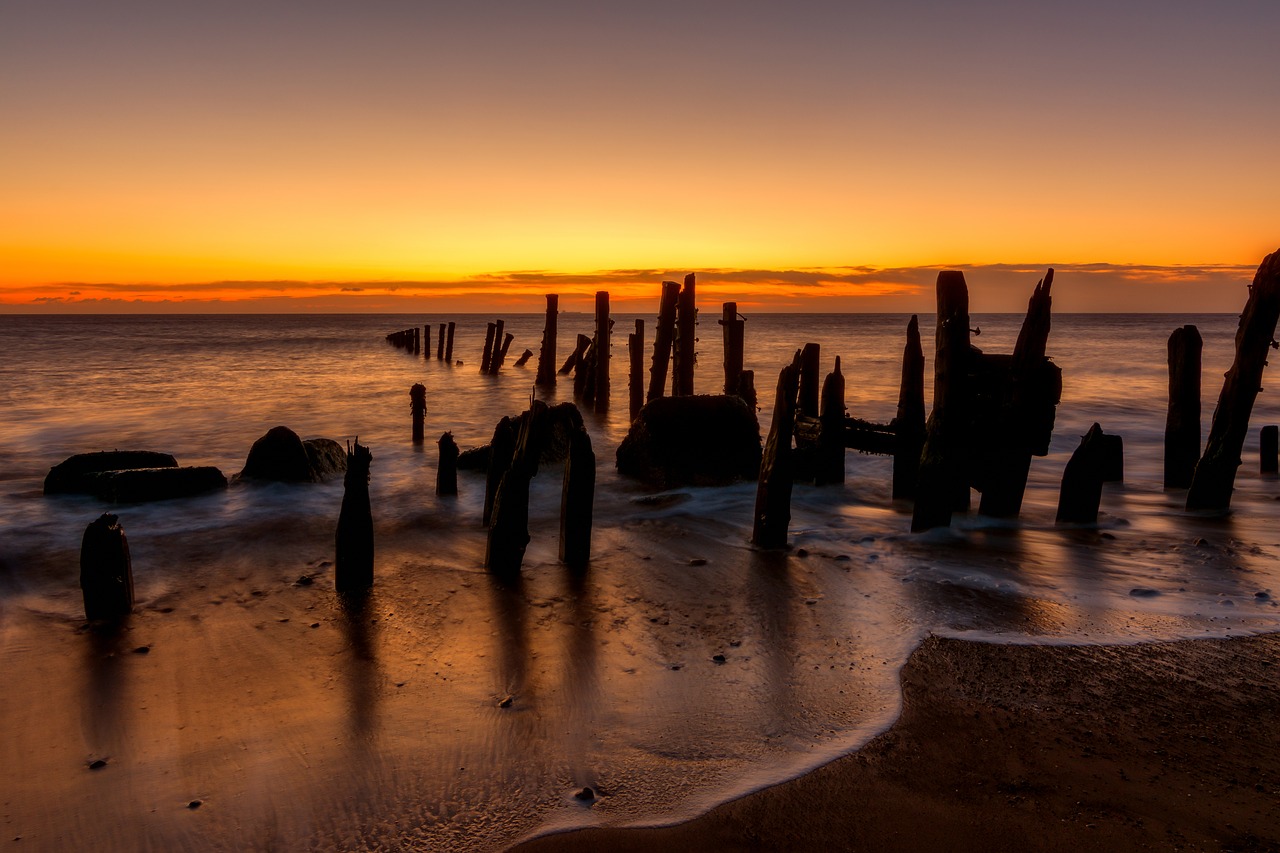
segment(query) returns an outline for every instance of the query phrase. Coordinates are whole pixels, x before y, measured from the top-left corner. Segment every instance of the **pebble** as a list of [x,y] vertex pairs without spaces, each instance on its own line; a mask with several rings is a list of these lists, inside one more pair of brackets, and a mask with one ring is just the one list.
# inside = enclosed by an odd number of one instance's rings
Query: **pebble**
[[796,556],[803,558],[808,556],[809,554],[808,550],[804,548],[798,548],[796,551]]
[[713,656],[713,661],[719,664],[725,663],[728,660],[724,654],[717,654]]
[[834,561],[850,561],[850,557],[846,554],[839,554],[834,557]]
[[143,655],[149,654],[150,650],[150,646],[146,645],[145,645],[136,648],[132,651],[136,654]]
[[313,584],[314,580],[311,576],[307,575],[302,575],[297,579],[296,584],[302,586],[308,586]]
[[681,665],[679,664],[674,664],[669,667],[673,671],[677,671],[681,669]]
[[575,798],[582,801],[591,801],[595,799],[595,792],[589,787],[585,787],[574,794]]
[[514,696],[508,695],[499,701],[498,707],[503,708],[510,708],[514,701]]
[[89,763],[88,767],[92,770],[97,770],[102,768],[107,765],[107,761],[104,759],[97,759]]
[[1205,547],[1209,545],[1208,541],[1204,538],[1198,538],[1194,540],[1193,544],[1198,547]]
[[689,566],[703,566],[707,564],[707,560],[703,558],[694,558],[689,560]]
[[310,628],[315,629],[320,627],[320,623],[318,622],[314,622],[316,623],[311,623]]
[[187,808],[193,810],[199,808],[203,803],[203,801],[199,799],[194,799],[188,803]]
[[1263,591],[1255,592],[1255,598],[1263,601],[1267,600],[1271,597],[1267,592]]
[[1138,587],[1130,590],[1129,595],[1135,597],[1152,597],[1157,596],[1161,593],[1155,589],[1143,587]]

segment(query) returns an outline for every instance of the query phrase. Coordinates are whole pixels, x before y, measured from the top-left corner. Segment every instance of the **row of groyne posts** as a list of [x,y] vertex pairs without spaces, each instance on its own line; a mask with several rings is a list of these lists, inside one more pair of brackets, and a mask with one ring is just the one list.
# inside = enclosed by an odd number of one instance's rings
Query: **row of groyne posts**
[[[794,482],[843,483],[845,449],[893,456],[892,497],[912,501],[912,531],[948,526],[955,512],[969,510],[972,489],[981,493],[980,514],[1010,519],[1019,516],[1032,457],[1047,455],[1062,384],[1061,369],[1047,356],[1053,269],[1035,286],[1012,354],[985,354],[970,343],[969,293],[962,271],[941,271],[937,279],[933,409],[925,418],[923,348],[916,315],[907,324],[897,413],[888,425],[847,416],[840,358],[820,386],[820,347],[806,343],[779,372],[772,420],[759,466],[751,542],[767,550],[786,546]],[[542,461],[564,459],[559,554],[566,566],[583,569],[589,562],[596,459],[577,406],[532,400],[527,411],[499,421],[489,446],[461,453],[449,432],[440,437],[437,495],[457,494],[457,469],[465,464],[487,470],[483,522],[488,531],[485,565],[497,574],[519,572],[528,541],[529,484]],[[1233,363],[1224,380],[1206,442],[1201,450],[1200,396],[1202,339],[1194,325],[1174,329],[1168,343],[1169,396],[1164,443],[1164,487],[1187,490],[1187,510],[1228,511],[1254,404],[1280,316],[1280,250],[1259,265],[1237,328]],[[629,337],[632,431],[645,406],[664,395],[670,365],[672,397],[692,396],[696,322],[695,281],[691,274],[683,285],[664,281],[647,393],[643,395],[643,320]],[[366,589],[373,583],[373,529],[368,490],[370,451],[358,442],[348,449],[344,496],[336,536],[335,585],[343,591]],[[86,530],[80,559],[87,617],[94,619],[118,616],[132,608],[132,582],[127,545],[115,516],[106,513]],[[1123,480],[1123,440],[1093,424],[1064,468],[1057,511],[1058,524],[1096,525],[1104,482]],[[579,335],[573,353],[558,373],[575,372],[575,396],[600,411],[608,408],[609,293],[596,295],[595,337]],[[754,372],[743,369],[745,322],[732,302],[723,304],[725,394],[739,397],[755,410]],[[553,385],[559,297],[549,295],[536,384]],[[482,368],[491,373],[511,345],[499,322],[490,325]],[[1260,431],[1261,472],[1276,473],[1280,428],[1269,424]],[[415,441],[421,442],[426,387],[416,383],[410,391]],[[387,336],[396,345],[418,353],[417,329]],[[436,353],[451,361],[454,323],[439,327],[448,340]]]

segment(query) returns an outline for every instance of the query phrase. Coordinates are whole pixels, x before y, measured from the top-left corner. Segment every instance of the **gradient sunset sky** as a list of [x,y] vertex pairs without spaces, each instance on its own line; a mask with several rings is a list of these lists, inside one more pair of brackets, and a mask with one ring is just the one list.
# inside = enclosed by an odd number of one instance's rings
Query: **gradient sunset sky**
[[928,311],[937,267],[965,267],[976,311],[1020,310],[1045,265],[1055,265],[1057,310],[1237,311],[1257,262],[1280,244],[1280,81],[1275,60],[1280,4],[1273,2],[792,2],[650,2],[621,5],[574,2],[77,2],[5,0],[0,18],[0,311],[538,310],[543,292],[560,292],[565,309],[585,308],[589,293],[608,288],[620,310],[649,310],[660,280],[696,269],[704,301],[733,298],[758,310]]

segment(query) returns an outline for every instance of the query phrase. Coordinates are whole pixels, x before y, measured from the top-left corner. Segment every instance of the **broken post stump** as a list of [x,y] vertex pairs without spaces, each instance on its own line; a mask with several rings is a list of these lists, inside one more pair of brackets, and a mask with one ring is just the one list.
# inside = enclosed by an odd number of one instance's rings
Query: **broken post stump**
[[491,322],[487,324],[486,336],[480,369],[481,374],[488,374],[492,356],[493,350],[495,343],[496,323]]
[[455,327],[455,322],[450,321],[447,326],[447,340],[445,352],[445,360],[450,364],[454,363],[452,358],[453,350]]
[[820,410],[820,394],[819,387],[820,365],[820,345],[815,343],[805,343],[801,352],[800,383],[798,403],[799,413],[808,417],[818,417]]
[[542,447],[546,444],[546,434],[548,427],[548,406],[541,401],[534,400],[531,405],[519,418],[514,450],[508,467],[501,477],[493,504],[492,519],[488,532],[485,562],[487,568],[500,575],[512,575],[519,572],[530,537],[528,526],[530,480],[536,475]]
[[1103,482],[1124,482],[1123,440],[1121,436],[1104,433],[1101,437],[1101,471]]
[[696,278],[694,273],[685,275],[684,284],[677,298],[677,314],[674,350],[672,396],[690,396],[694,394],[694,380],[696,356]]
[[[591,343],[591,339],[587,335],[578,334],[575,343],[575,348],[559,371],[560,374],[565,375],[578,370]],[[575,394],[581,394],[575,386]]]
[[495,339],[494,351],[491,358],[490,371],[491,375],[498,375],[503,365],[513,339],[514,335],[510,333],[506,333],[500,347],[497,338],[502,336],[503,321],[499,321]]
[[347,469],[344,481],[345,487],[335,539],[335,587],[340,593],[366,590],[373,585],[374,551],[374,535],[369,490],[371,457],[370,449],[360,444],[356,439],[353,450],[349,448],[347,455]]
[[894,454],[892,480],[892,499],[914,499],[918,480],[921,452],[924,444],[926,419],[924,400],[924,360],[917,316],[913,314],[908,324],[903,356],[899,398],[892,426],[894,430]]
[[1172,331],[1168,343],[1169,395],[1164,438],[1164,488],[1188,488],[1192,481],[1195,468],[1200,455],[1201,429],[1200,415],[1201,403],[1201,370],[1203,342],[1196,325],[1187,325]]
[[758,407],[758,397],[754,382],[754,370],[742,370],[739,375],[738,386],[736,393],[747,405],[754,412]]
[[611,322],[609,314],[609,293],[605,291],[598,291],[595,298],[595,335],[593,346],[596,356],[594,366],[594,401],[596,411],[601,412],[608,410],[610,399],[610,352]]
[[416,382],[410,389],[412,421],[412,440],[414,444],[421,444],[424,440],[424,416],[427,409],[425,385]]
[[668,373],[675,333],[677,307],[680,291],[679,282],[663,281],[654,344],[652,363],[650,370],[650,382],[646,400],[651,401],[663,396]]
[[842,484],[845,479],[845,381],[840,368],[840,359],[837,355],[833,372],[826,377],[822,388],[821,397],[820,431],[815,476],[815,485]]
[[745,321],[738,317],[737,302],[724,302],[722,306],[722,317],[719,322],[723,328],[723,360],[725,380],[724,387],[724,394],[738,394],[739,379],[744,363],[744,353]]
[[1249,291],[1249,296],[1237,329],[1235,358],[1226,376],[1213,417],[1205,450],[1195,470],[1187,498],[1187,509],[1222,510],[1229,509],[1235,474],[1239,465],[1253,405],[1262,388],[1261,380],[1269,349],[1276,345],[1274,339],[1277,321],[1280,316],[1280,249],[1265,258],[1259,267]]
[[537,373],[535,384],[552,388],[556,383],[556,374],[555,367],[557,340],[558,302],[558,294],[546,294],[547,303],[543,336],[540,347]]
[[437,338],[436,360],[444,360],[444,353],[446,329],[446,323],[439,323]]
[[1064,469],[1056,518],[1057,523],[1076,524],[1096,524],[1103,485],[1104,455],[1104,435],[1099,424],[1094,423],[1083,438]]
[[629,418],[634,421],[644,404],[643,367],[644,357],[644,323],[643,319],[636,319],[635,324],[635,332],[628,336],[629,370]]
[[487,467],[486,488],[482,513],[482,524],[487,528],[491,524],[493,504],[497,493],[501,478],[509,466],[515,450],[516,438],[516,425],[511,418],[504,416],[497,424],[490,445],[490,450]]
[[421,332],[416,326],[412,331],[412,351],[414,355],[420,354],[422,345],[421,336]]
[[134,587],[127,539],[116,515],[105,513],[88,525],[83,536],[80,557],[80,579],[86,619],[91,621],[120,619],[131,614],[134,601]]
[[436,495],[441,496],[448,496],[457,495],[457,464],[460,451],[450,432],[444,432],[438,441],[439,453],[439,460],[437,472]]
[[1263,426],[1260,432],[1260,473],[1267,474],[1276,474],[1278,470],[1278,451],[1280,451],[1280,427],[1273,425]]
[[429,359],[431,356],[431,326],[428,324],[423,326],[423,353],[424,359]]
[[752,542],[760,549],[778,549],[786,547],[793,479],[792,441],[796,412],[800,370],[800,353],[797,352],[793,362],[780,370],[772,422],[762,456],[754,514]]
[[569,453],[565,463],[562,491],[559,552],[560,560],[572,569],[581,569],[587,566],[590,560],[594,489],[596,472],[596,460],[588,433],[582,428],[570,434]]
[[513,364],[514,367],[523,367],[533,355],[532,349],[525,349],[517,360]]

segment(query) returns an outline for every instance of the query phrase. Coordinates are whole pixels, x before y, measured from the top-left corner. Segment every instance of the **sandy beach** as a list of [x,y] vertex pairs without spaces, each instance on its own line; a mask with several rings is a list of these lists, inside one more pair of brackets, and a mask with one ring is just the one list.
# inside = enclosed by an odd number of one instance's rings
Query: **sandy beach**
[[593,829],[541,838],[515,848],[521,851],[776,850],[927,850],[976,851],[1185,850],[1280,851],[1280,634],[1258,637],[1120,646],[998,646],[931,637],[913,654],[902,673],[905,710],[893,727],[862,749],[798,779],[741,798],[692,821],[669,827],[631,830]]

